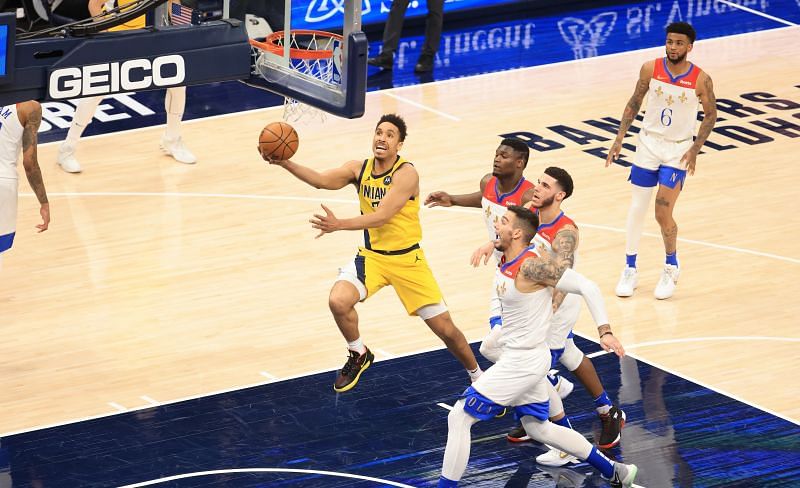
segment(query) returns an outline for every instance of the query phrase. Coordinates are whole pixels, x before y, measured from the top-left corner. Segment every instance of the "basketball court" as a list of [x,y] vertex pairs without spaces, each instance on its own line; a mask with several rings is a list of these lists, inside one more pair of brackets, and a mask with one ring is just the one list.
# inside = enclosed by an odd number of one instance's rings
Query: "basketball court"
[[[359,208],[352,188],[328,192],[307,187],[284,170],[261,161],[255,145],[264,125],[282,119],[281,99],[232,81],[190,89],[182,136],[198,157],[196,166],[179,165],[157,150],[164,116],[160,92],[113,98],[106,113],[129,116],[93,123],[79,149],[83,174],[65,174],[54,162],[65,129],[53,121],[71,102],[48,106],[51,129],[41,133],[39,159],[51,204],[51,230],[37,235],[38,206],[23,177],[15,247],[4,256],[0,302],[6,339],[0,347],[4,379],[0,447],[7,459],[6,486],[433,486],[438,478],[447,430],[447,409],[469,382],[466,374],[419,319],[408,317],[390,289],[358,306],[362,337],[379,359],[353,391],[336,396],[329,385],[345,359],[344,345],[327,308],[328,292],[338,268],[353,258],[362,233],[337,232],[317,239],[307,220],[325,204],[338,216],[355,216]],[[405,38],[406,54],[391,77],[370,71],[363,117],[294,123],[301,139],[294,160],[321,170],[369,156],[374,125],[382,113],[397,112],[406,119],[410,132],[401,153],[419,170],[422,196],[437,189],[459,194],[476,191],[502,137],[522,137],[533,148],[525,177],[534,181],[550,164],[566,168],[574,177],[576,191],[563,207],[582,229],[578,269],[601,285],[614,331],[630,354],[623,362],[600,352],[590,315],[584,310],[575,330],[610,394],[629,414],[621,445],[610,454],[640,467],[639,486],[795,486],[800,472],[800,388],[791,378],[800,371],[800,341],[794,319],[800,314],[800,229],[794,195],[800,179],[795,163],[800,126],[800,80],[796,80],[800,6],[794,2],[675,2],[634,3],[451,28],[447,25],[432,81],[410,75],[420,37]],[[604,168],[605,155],[642,62],[661,56],[665,19],[691,20],[700,35],[689,58],[712,75],[720,117],[676,206],[682,275],[674,298],[661,302],[652,296],[664,260],[661,236],[654,218],[648,218],[639,257],[640,283],[635,296],[621,300],[612,293],[624,261],[624,229],[630,194],[625,161],[631,158],[635,135],[628,136],[621,165]],[[423,209],[423,246],[457,325],[476,346],[485,333],[491,266],[471,269],[468,257],[486,238],[480,209]],[[532,461],[544,447],[511,445],[503,437],[514,421],[502,418],[473,428],[473,452],[462,486],[606,486],[585,464],[551,472]],[[579,387],[564,403],[577,430],[591,438],[598,427],[589,395]],[[253,101],[275,100],[276,107],[254,108]]]

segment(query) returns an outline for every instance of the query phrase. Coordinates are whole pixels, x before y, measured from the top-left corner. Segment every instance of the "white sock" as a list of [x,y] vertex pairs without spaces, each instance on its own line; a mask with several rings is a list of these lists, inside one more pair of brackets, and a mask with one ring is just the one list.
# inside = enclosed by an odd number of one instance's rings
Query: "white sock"
[[360,337],[354,341],[350,342],[348,342],[348,349],[359,353],[359,355],[363,355],[366,351],[366,348],[363,343],[361,338]]
[[186,99],[186,87],[175,87],[166,89],[165,102],[165,108],[167,115],[167,122],[165,132],[166,139],[174,140],[180,137],[180,127],[185,107]]
[[66,138],[64,144],[74,149],[83,132],[91,121],[95,113],[97,108],[103,97],[91,97],[85,98],[78,101],[72,123],[70,127]]
[[643,187],[635,185],[631,185],[632,189],[632,197],[627,219],[626,228],[626,255],[633,255],[638,253],[638,246],[643,232],[645,216],[650,204],[650,201],[655,187]]
[[470,378],[472,382],[476,381],[483,373],[483,372],[479,365],[478,365],[476,369],[471,371],[467,370],[469,374]]
[[442,476],[450,480],[457,481],[461,479],[466,468],[470,454],[471,442],[471,428],[478,420],[466,413],[463,408],[465,403],[464,399],[461,399],[456,402],[448,416],[448,435],[444,455],[442,470]]
[[597,414],[603,415],[607,414],[610,411],[611,407],[612,406],[606,405],[602,405],[604,406],[597,407],[596,410],[599,413]]

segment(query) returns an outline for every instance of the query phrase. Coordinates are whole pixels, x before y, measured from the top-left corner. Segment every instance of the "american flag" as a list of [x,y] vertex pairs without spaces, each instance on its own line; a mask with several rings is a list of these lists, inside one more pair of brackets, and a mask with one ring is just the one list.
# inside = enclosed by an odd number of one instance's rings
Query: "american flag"
[[194,10],[188,7],[184,6],[174,1],[171,5],[171,20],[173,25],[185,25],[193,23],[194,14]]

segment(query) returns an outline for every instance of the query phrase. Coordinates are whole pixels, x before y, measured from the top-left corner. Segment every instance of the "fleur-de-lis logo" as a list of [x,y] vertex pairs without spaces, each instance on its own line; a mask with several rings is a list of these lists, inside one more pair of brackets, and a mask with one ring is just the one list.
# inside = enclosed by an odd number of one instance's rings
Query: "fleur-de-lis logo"
[[496,286],[496,291],[498,296],[503,296],[506,291],[506,285],[504,281]]
[[578,59],[597,56],[599,46],[604,44],[605,40],[610,34],[615,24],[617,17],[617,13],[613,12],[606,12],[597,15],[587,22],[581,19],[574,17],[566,17],[558,22],[558,26],[564,41],[572,47],[574,58]]
[[663,91],[661,86],[658,86],[656,90],[655,89],[655,93],[659,98],[663,95]]
[[672,95],[669,95],[666,100],[667,105],[670,106],[674,103],[674,99],[673,99]]
[[[338,13],[344,15],[344,0],[311,0],[308,6],[305,18],[306,22],[311,23],[317,23],[322,22],[332,17]],[[371,12],[371,5],[370,0],[363,0],[362,9],[362,16]]]
[[487,207],[485,210],[485,217],[488,219],[491,215],[491,208]]
[[684,103],[686,102],[688,98],[685,93],[681,93],[681,95],[679,98],[679,100],[682,102],[680,103]]

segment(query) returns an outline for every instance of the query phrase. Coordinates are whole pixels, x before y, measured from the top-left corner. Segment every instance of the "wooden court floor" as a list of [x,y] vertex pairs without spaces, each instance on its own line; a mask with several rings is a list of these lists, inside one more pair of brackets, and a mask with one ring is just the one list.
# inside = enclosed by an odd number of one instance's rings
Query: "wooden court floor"
[[[342,232],[316,239],[307,219],[324,203],[341,217],[358,213],[354,190],[324,192],[303,185],[280,168],[267,166],[255,152],[260,127],[281,117],[278,108],[186,123],[183,136],[200,161],[194,166],[181,165],[158,153],[158,127],[82,140],[78,155],[85,169],[81,175],[64,174],[55,165],[56,144],[40,147],[40,158],[52,208],[51,230],[37,236],[38,206],[22,178],[17,239],[0,272],[0,309],[5,337],[0,346],[0,374],[4,379],[0,432],[8,433],[342,366],[345,346],[327,310],[327,294],[338,267],[351,260],[362,235]],[[624,226],[630,192],[625,167],[604,168],[600,154],[614,135],[583,121],[619,116],[632,91],[640,63],[663,54],[661,48],[371,93],[364,118],[297,125],[301,142],[295,160],[322,169],[370,155],[373,125],[382,112],[398,112],[406,118],[410,132],[402,153],[419,168],[422,194],[441,189],[456,193],[473,191],[489,168],[501,134],[524,132],[544,137],[551,151],[534,151],[526,175],[534,181],[546,166],[558,164],[572,173],[577,189],[563,207],[580,225],[579,269],[603,288],[615,332],[634,356],[799,423],[800,335],[795,321],[800,314],[800,230],[796,193],[800,178],[796,163],[800,130],[800,82],[796,71],[797,27],[697,42],[691,59],[711,74],[720,103],[728,107],[698,165],[677,205],[682,273],[675,297],[659,302],[651,295],[664,260],[661,239],[654,218],[649,218],[640,251],[640,286],[634,298],[618,299],[612,293],[624,260]],[[425,249],[457,324],[473,342],[484,335],[492,267],[469,268],[468,255],[487,238],[478,210],[436,209],[422,211]],[[442,346],[419,319],[407,317],[390,288],[358,307],[364,341],[384,358]],[[594,339],[589,313],[584,311],[575,331]]]

